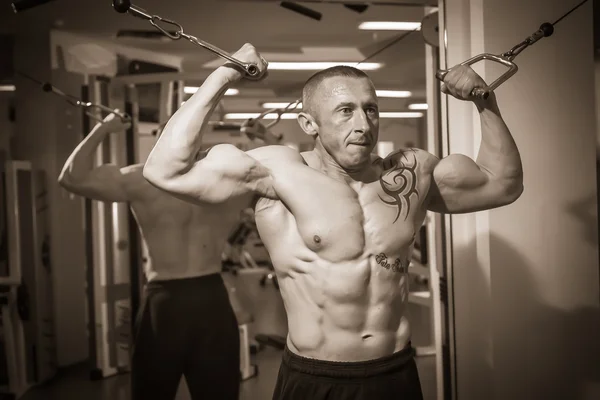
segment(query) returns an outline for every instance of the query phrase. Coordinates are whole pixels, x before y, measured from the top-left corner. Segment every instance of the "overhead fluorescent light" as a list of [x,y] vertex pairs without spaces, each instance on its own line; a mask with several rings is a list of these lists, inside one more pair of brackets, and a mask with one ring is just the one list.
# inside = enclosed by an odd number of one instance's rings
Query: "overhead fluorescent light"
[[404,98],[409,97],[413,94],[409,91],[387,90],[376,90],[376,93],[378,97],[394,98]]
[[383,30],[406,31],[411,31],[416,29],[420,29],[422,23],[418,22],[406,22],[384,21],[367,21],[359,24],[358,29],[363,30]]
[[380,63],[364,63],[358,64],[358,62],[269,62],[268,67],[269,70],[320,70],[340,65],[351,66],[363,70],[377,70],[384,65]]
[[[196,93],[199,88],[200,87],[186,86],[184,88],[184,93],[187,94],[192,94]],[[239,90],[234,88],[229,88],[225,93],[225,95],[232,96],[230,95],[235,95],[239,94]]]
[[14,91],[16,90],[16,86],[14,85],[0,85],[0,91]]
[[[289,106],[288,110],[289,109],[292,109],[292,106],[294,102],[266,102],[261,104],[262,107],[266,109],[280,108],[283,109]],[[303,107],[301,101],[295,108],[295,109],[299,109]]]
[[426,103],[413,103],[415,104],[411,104],[407,107],[411,110],[427,110],[428,108],[428,104]]
[[380,112],[379,115],[380,118],[419,118],[423,117],[423,113],[417,112]]
[[[227,113],[224,117],[225,119],[234,120],[243,120],[260,117],[260,113]],[[296,119],[298,115],[297,113],[285,113],[281,115],[281,119]],[[269,113],[264,116],[263,119],[277,119],[278,113]]]

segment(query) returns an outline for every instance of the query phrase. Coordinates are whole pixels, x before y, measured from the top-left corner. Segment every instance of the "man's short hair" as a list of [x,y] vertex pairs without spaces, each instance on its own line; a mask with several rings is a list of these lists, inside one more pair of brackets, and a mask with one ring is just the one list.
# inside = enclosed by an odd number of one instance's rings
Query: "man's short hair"
[[305,82],[302,93],[302,105],[303,111],[311,115],[316,118],[313,97],[319,86],[325,79],[339,76],[343,77],[362,78],[370,79],[366,73],[359,69],[354,67],[342,65],[338,65],[320,71],[314,74]]

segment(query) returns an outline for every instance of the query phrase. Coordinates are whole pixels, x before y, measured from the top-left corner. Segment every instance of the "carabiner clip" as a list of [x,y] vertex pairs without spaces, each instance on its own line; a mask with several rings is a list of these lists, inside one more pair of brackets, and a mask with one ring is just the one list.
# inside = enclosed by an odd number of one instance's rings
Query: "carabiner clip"
[[[165,19],[159,16],[152,16],[150,19],[150,23],[158,30],[166,36],[173,40],[180,40],[183,36],[183,30],[182,26],[175,22],[170,20]],[[163,22],[174,26],[178,29],[173,33],[169,32],[164,28],[157,23],[159,22]]]

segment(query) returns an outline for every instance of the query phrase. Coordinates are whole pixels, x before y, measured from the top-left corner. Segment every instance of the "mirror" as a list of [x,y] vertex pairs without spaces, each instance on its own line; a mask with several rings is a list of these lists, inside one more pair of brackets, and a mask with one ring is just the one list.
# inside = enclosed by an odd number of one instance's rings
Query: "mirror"
[[[230,142],[245,150],[254,144],[239,131],[239,124],[272,108],[282,108],[300,97],[303,84],[317,69],[323,69],[331,63],[357,65],[370,76],[378,92],[380,111],[379,143],[374,151],[382,157],[402,147],[416,147],[439,153],[439,98],[434,95],[436,85],[432,76],[439,64],[439,33],[437,29],[437,1],[425,0],[372,2],[344,1],[308,1],[300,2],[211,0],[199,2],[141,0],[133,3],[149,12],[177,22],[187,33],[232,53],[247,42],[253,44],[270,64],[269,77],[261,82],[243,81],[231,87],[212,116],[212,128],[205,138],[206,146]],[[186,101],[212,71],[224,61],[212,53],[183,39],[175,41],[167,38],[146,21],[114,12],[109,1],[85,3],[65,0],[43,6],[45,24],[54,28],[50,35],[52,64],[48,71],[38,71],[42,77],[51,76],[53,85],[71,88],[67,83],[73,74],[84,77],[89,90],[87,101],[98,101],[123,110],[128,104],[136,115],[136,161],[143,162],[154,142],[156,130]],[[410,290],[408,312],[412,327],[412,344],[417,348],[417,359],[425,400],[440,399],[442,355],[440,342],[441,314],[433,312],[439,297],[439,286],[431,279],[437,268],[430,254],[438,251],[439,225],[428,219],[418,231],[417,244],[410,269]],[[282,114],[280,121],[272,126],[273,133],[283,135],[283,143],[303,151],[312,149],[313,139],[302,132],[295,119],[298,108]],[[261,370],[260,380],[275,382],[280,354],[265,362],[272,366]],[[247,385],[246,398],[267,398],[273,387],[261,383],[262,389]],[[42,9],[19,15],[22,26],[40,15]],[[57,305],[75,301],[72,294],[59,292]],[[118,152],[122,160],[122,150],[129,145],[124,140],[106,151]],[[114,225],[118,227],[122,218],[128,218],[126,211],[120,209]],[[57,97],[54,104],[62,110],[71,108]],[[148,256],[140,240],[139,263]],[[91,82],[103,82],[101,92],[89,86]],[[276,113],[265,116],[265,123],[271,123]],[[74,138],[86,132],[82,123]],[[81,312],[72,318],[85,318],[85,307]],[[255,331],[260,332],[266,328],[256,326]],[[267,390],[257,395],[252,390]],[[14,15],[6,24],[15,23]],[[57,313],[66,312],[58,306]]]

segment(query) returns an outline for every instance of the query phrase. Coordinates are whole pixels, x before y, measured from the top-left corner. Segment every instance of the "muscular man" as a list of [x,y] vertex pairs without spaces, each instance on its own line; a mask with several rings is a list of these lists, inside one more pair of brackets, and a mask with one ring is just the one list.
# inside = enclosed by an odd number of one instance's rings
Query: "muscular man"
[[[198,204],[221,204],[237,199],[256,198],[255,213],[257,227],[274,265],[288,317],[289,333],[273,399],[401,399],[406,400],[423,399],[410,341],[410,328],[406,316],[408,293],[408,266],[415,235],[428,210],[446,213],[465,213],[508,205],[519,197],[522,191],[522,170],[519,152],[501,116],[493,94],[486,101],[470,99],[469,94],[473,88],[485,84],[470,67],[457,66],[448,73],[442,90],[461,100],[472,100],[479,111],[482,125],[482,142],[476,162],[463,155],[451,155],[441,160],[421,149],[402,149],[382,159],[371,154],[378,139],[378,100],[372,82],[361,70],[339,66],[316,73],[306,83],[303,90],[303,111],[297,119],[304,132],[316,139],[314,150],[302,153],[282,146],[270,146],[243,152],[229,145],[214,146],[201,160],[192,158],[203,141],[199,129],[229,85],[241,78],[240,73],[226,65],[213,72],[194,96],[171,118],[144,166],[144,176],[156,186]],[[244,45],[235,55],[238,59],[256,63],[263,69],[268,65],[251,45]]]
[[238,221],[240,212],[250,204],[240,197],[216,204],[206,204],[202,207],[182,201],[150,185],[142,176],[142,163],[123,167],[105,164],[91,169],[91,162],[98,147],[109,134],[125,131],[129,125],[111,113],[87,135],[68,158],[58,180],[61,186],[71,192],[94,200],[112,202],[128,202],[149,250],[150,260],[145,267],[146,284],[143,301],[136,319],[132,357],[132,400],[171,400],[175,398],[181,377],[185,376],[192,399],[232,400],[238,398],[240,377],[240,348],[237,321],[220,274],[222,252],[229,233]]

